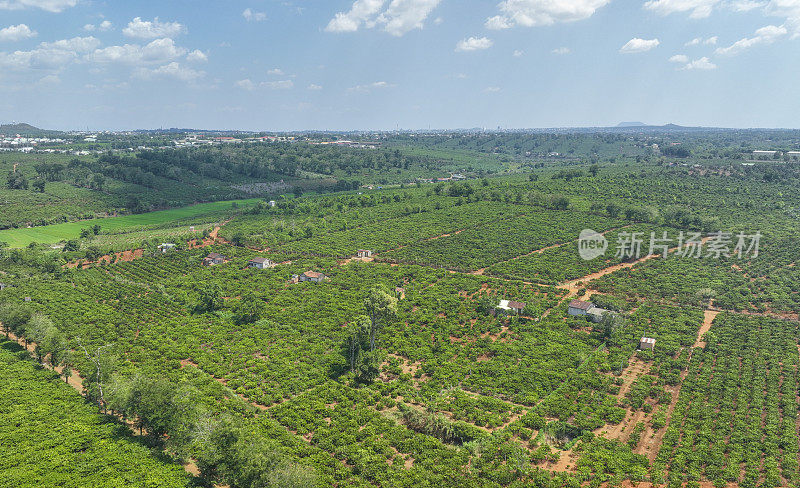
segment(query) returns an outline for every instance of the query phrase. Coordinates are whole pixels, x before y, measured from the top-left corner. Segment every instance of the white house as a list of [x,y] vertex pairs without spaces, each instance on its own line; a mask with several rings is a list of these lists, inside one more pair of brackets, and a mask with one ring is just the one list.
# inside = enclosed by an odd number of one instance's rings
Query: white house
[[307,271],[297,277],[299,282],[310,281],[316,283],[320,283],[326,278],[324,274],[319,272]]
[[642,350],[653,350],[657,339],[645,337],[642,337],[639,344],[639,349]]
[[575,316],[583,316],[587,314],[590,309],[595,306],[590,302],[585,301],[576,299],[570,301],[568,308],[568,314]]
[[520,314],[524,309],[526,305],[524,302],[513,301],[507,300],[500,300],[499,304],[498,304],[497,308],[503,310],[517,314]]
[[266,269],[275,266],[275,263],[270,260],[270,259],[262,257],[256,257],[248,262],[248,267],[253,268],[262,269]]
[[357,257],[360,258],[368,258],[372,256],[374,251],[362,249],[357,251]]
[[165,254],[169,251],[174,249],[176,244],[172,243],[162,243],[162,244],[158,246],[158,249],[163,253],[161,254]]
[[223,255],[215,252],[211,252],[202,260],[202,264],[206,266],[211,266],[224,263],[227,258]]
[[270,200],[268,203],[269,206],[271,207],[275,207],[276,205],[276,201],[274,200]]

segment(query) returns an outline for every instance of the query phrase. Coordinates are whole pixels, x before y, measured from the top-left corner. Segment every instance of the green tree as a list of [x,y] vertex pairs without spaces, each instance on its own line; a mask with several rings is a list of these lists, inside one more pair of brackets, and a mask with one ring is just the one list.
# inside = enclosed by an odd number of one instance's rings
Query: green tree
[[369,337],[369,345],[370,351],[374,351],[377,337],[381,329],[385,324],[396,316],[398,299],[390,294],[382,287],[374,287],[369,291],[364,304],[370,322]]

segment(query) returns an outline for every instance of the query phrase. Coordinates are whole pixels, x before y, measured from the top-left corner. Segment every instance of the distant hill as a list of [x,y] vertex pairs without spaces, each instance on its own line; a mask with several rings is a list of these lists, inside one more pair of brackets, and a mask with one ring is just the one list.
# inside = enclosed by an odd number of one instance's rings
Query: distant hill
[[26,123],[17,123],[13,124],[0,124],[0,134],[9,135],[17,134],[24,135],[35,135],[33,136],[58,133],[58,131],[45,130]]
[[648,125],[641,122],[637,122],[633,121],[635,122],[621,122],[615,127],[643,127]]

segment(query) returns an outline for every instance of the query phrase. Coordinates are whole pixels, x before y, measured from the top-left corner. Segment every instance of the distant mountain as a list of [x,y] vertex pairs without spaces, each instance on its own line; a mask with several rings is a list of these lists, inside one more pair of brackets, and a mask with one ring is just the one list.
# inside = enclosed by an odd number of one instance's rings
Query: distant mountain
[[621,122],[615,127],[644,127],[648,125],[641,122],[637,122],[633,121],[635,122]]
[[16,123],[12,124],[4,124],[0,125],[0,134],[9,135],[19,134],[22,135],[31,135],[35,136],[55,133],[58,131],[53,131],[41,129],[26,123]]

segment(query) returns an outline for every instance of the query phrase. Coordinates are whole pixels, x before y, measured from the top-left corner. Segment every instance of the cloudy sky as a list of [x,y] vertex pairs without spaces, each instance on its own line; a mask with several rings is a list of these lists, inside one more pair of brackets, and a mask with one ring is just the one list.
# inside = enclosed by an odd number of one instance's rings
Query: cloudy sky
[[262,0],[105,2],[98,0],[0,0],[0,122],[22,121],[50,129],[116,129],[177,127],[270,130],[319,129],[511,128],[615,125],[621,121],[733,127],[800,127],[800,0]]

